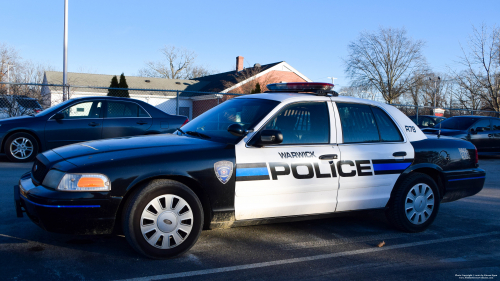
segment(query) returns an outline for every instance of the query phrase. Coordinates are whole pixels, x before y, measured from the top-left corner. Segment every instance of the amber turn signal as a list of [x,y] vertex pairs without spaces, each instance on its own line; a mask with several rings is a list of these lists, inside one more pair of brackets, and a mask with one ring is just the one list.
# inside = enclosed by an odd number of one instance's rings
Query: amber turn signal
[[99,187],[103,187],[105,186],[104,182],[101,178],[89,177],[83,177],[79,179],[77,186],[81,188],[88,188]]

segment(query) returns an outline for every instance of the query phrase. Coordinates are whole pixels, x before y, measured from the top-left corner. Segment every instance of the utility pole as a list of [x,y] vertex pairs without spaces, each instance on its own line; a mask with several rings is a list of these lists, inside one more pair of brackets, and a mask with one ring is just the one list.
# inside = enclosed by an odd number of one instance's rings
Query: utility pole
[[64,0],[64,29],[63,50],[63,101],[67,101],[69,92],[67,86],[67,58],[68,28],[68,0]]
[[327,77],[327,78],[332,80],[332,84],[334,84],[334,80],[339,78],[331,77]]
[[[11,65],[7,64],[7,75],[8,77],[7,82],[10,83],[10,67],[14,67],[16,65]],[[7,87],[7,95],[10,95],[10,84],[8,84]]]

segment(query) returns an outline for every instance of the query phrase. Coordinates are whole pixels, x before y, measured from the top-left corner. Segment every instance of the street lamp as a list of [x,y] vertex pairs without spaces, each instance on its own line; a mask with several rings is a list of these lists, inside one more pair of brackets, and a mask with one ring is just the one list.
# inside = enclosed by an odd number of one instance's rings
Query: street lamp
[[332,80],[332,84],[334,84],[334,80],[339,78],[331,77],[327,77],[327,78]]
[[67,88],[67,50],[68,38],[67,40],[68,34],[68,0],[64,0],[64,23],[63,54],[63,101],[67,101],[69,92]]
[[429,79],[430,81],[434,81],[434,86],[435,90],[434,95],[434,105],[433,103],[434,110],[435,112],[436,106],[436,98],[438,89],[437,87],[437,83],[441,80],[439,76],[438,75],[437,79],[433,80],[430,76]]

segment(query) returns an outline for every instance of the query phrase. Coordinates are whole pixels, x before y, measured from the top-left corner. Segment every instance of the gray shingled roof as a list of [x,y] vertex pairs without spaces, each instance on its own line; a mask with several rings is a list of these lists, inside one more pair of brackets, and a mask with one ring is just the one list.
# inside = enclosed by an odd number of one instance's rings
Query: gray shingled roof
[[[208,81],[174,79],[154,78],[130,76],[125,76],[128,85],[130,89],[160,89],[169,90],[192,91],[199,91],[209,83]],[[79,73],[68,72],[68,84],[76,86],[110,87],[111,80],[114,75],[95,74]],[[62,84],[63,76],[63,72],[47,71],[45,73],[48,84]],[[116,76],[119,80],[119,75]],[[151,82],[146,82],[147,79]]]
[[[201,77],[195,79],[199,81],[209,83],[204,85],[201,89],[201,91],[214,92],[220,92],[226,89],[225,84],[224,86],[224,81],[232,83],[237,85],[238,82],[236,78],[238,74],[235,70],[227,72]],[[277,62],[260,66],[258,70],[259,73],[264,71],[283,62],[284,61],[279,61],[281,62]],[[249,67],[251,68],[246,68],[241,72],[249,71],[253,71],[255,67]]]

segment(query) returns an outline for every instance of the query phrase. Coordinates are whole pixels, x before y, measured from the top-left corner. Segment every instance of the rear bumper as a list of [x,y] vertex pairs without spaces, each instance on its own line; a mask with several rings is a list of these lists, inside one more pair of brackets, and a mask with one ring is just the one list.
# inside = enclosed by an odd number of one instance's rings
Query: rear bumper
[[81,193],[76,195],[80,198],[74,198],[75,194],[71,194],[73,198],[56,198],[57,195],[66,196],[68,192],[59,192],[48,189],[40,185],[36,187],[29,178],[20,181],[19,185],[14,186],[14,198],[17,216],[22,217],[24,212],[36,224],[45,230],[52,232],[75,234],[107,234],[112,233],[115,223],[117,211],[122,198],[94,199],[91,194]]
[[445,178],[447,184],[445,190],[442,202],[449,202],[457,200],[465,197],[472,196],[480,192],[484,186],[485,178],[486,174],[484,170],[477,168],[474,169],[458,171],[454,171],[446,173]]

